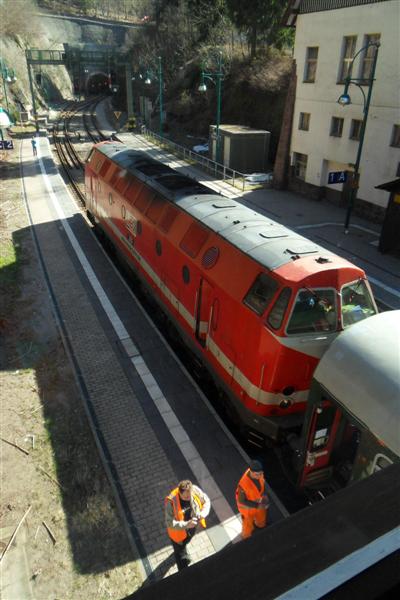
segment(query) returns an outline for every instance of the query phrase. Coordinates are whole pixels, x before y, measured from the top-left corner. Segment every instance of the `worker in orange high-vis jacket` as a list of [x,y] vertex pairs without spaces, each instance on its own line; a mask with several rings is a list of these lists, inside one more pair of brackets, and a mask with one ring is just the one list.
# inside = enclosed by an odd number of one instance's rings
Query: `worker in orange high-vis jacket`
[[183,480],[170,493],[165,499],[165,520],[167,531],[172,543],[176,562],[179,570],[189,566],[191,560],[187,552],[186,547],[196,532],[198,526],[206,527],[206,523],[205,519],[208,515],[210,511],[210,501],[207,495],[198,487],[188,480]]
[[242,518],[242,538],[245,539],[251,536],[255,527],[262,528],[266,526],[267,520],[267,515],[269,503],[268,498],[265,492],[265,482],[263,468],[259,461],[253,460],[239,481],[236,491],[236,498],[237,506]]

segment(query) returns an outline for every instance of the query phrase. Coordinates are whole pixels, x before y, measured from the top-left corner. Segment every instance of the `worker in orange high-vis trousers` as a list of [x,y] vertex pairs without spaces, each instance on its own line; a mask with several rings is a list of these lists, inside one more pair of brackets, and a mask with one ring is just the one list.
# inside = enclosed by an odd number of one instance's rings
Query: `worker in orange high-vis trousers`
[[251,536],[255,527],[262,528],[266,526],[269,501],[265,491],[265,482],[263,470],[261,463],[257,460],[253,460],[243,475],[238,484],[236,491],[236,498],[237,506],[242,518],[242,538],[245,539]]
[[211,505],[208,496],[198,487],[188,480],[183,480],[170,493],[165,499],[165,520],[167,531],[172,543],[176,562],[179,570],[189,566],[191,560],[187,552],[187,545],[195,534],[198,526],[206,527],[206,523],[205,518],[209,515]]

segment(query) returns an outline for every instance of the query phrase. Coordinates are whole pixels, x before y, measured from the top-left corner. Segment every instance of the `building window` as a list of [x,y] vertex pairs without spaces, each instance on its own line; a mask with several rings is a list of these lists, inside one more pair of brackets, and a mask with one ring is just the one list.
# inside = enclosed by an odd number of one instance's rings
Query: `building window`
[[[362,80],[361,83],[365,85],[369,85],[369,79],[371,78],[372,66],[375,55],[377,48],[374,46],[369,46],[364,52],[362,56],[361,64],[360,79]],[[371,34],[365,36],[364,40],[363,47],[367,46],[369,43],[380,42],[380,34]]]
[[304,77],[303,81],[307,83],[311,83],[315,82],[318,56],[318,47],[308,47],[306,53],[306,59]]
[[400,147],[400,125],[393,125],[392,136],[390,145],[394,147]]
[[360,140],[360,138],[362,122],[363,121],[359,120],[352,119],[350,129],[350,133],[349,138],[353,140]]
[[299,153],[294,153],[294,172],[296,177],[300,179],[305,180],[307,165],[307,155],[306,155]]
[[307,131],[309,130],[310,118],[310,113],[305,113],[301,112],[299,116],[299,129],[302,130]]
[[342,49],[342,56],[339,76],[338,83],[344,83],[346,78],[351,76],[351,66],[355,53],[357,38],[357,36],[346,36],[343,38]]
[[330,132],[330,136],[337,137],[342,137],[343,126],[344,120],[343,118],[332,117],[331,124]]
[[396,176],[399,177],[400,177],[400,162],[399,162],[397,167]]

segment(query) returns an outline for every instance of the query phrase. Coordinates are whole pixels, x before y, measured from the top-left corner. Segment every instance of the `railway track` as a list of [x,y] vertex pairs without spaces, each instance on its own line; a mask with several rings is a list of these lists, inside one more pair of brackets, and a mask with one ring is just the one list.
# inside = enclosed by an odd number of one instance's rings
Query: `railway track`
[[[90,141],[91,144],[107,139],[107,138],[99,128],[96,117],[96,110],[100,101],[104,99],[104,95],[90,100],[77,103],[75,102],[70,102],[65,105],[61,113],[59,118],[55,123],[53,129],[53,143],[62,169],[68,184],[81,206],[85,206],[84,176],[84,161],[75,147],[76,142],[82,142],[82,138]],[[76,120],[81,121],[81,124],[76,129]]]

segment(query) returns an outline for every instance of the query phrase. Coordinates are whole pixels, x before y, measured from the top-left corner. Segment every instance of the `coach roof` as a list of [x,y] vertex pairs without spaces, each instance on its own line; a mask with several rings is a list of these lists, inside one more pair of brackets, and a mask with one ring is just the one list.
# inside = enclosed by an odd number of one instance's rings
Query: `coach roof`
[[314,377],[339,402],[353,415],[364,424],[395,453],[400,456],[400,400],[400,349],[399,345],[400,333],[400,310],[381,313],[354,324],[342,332],[331,344],[315,370]]
[[330,262],[335,255],[323,248],[233,199],[216,194],[212,194],[209,188],[158,161],[151,158],[144,152],[129,149],[120,143],[105,143],[98,146],[99,150],[120,166],[146,182],[150,186],[236,247],[270,270],[274,270],[283,265],[307,256],[313,256],[320,262]]

